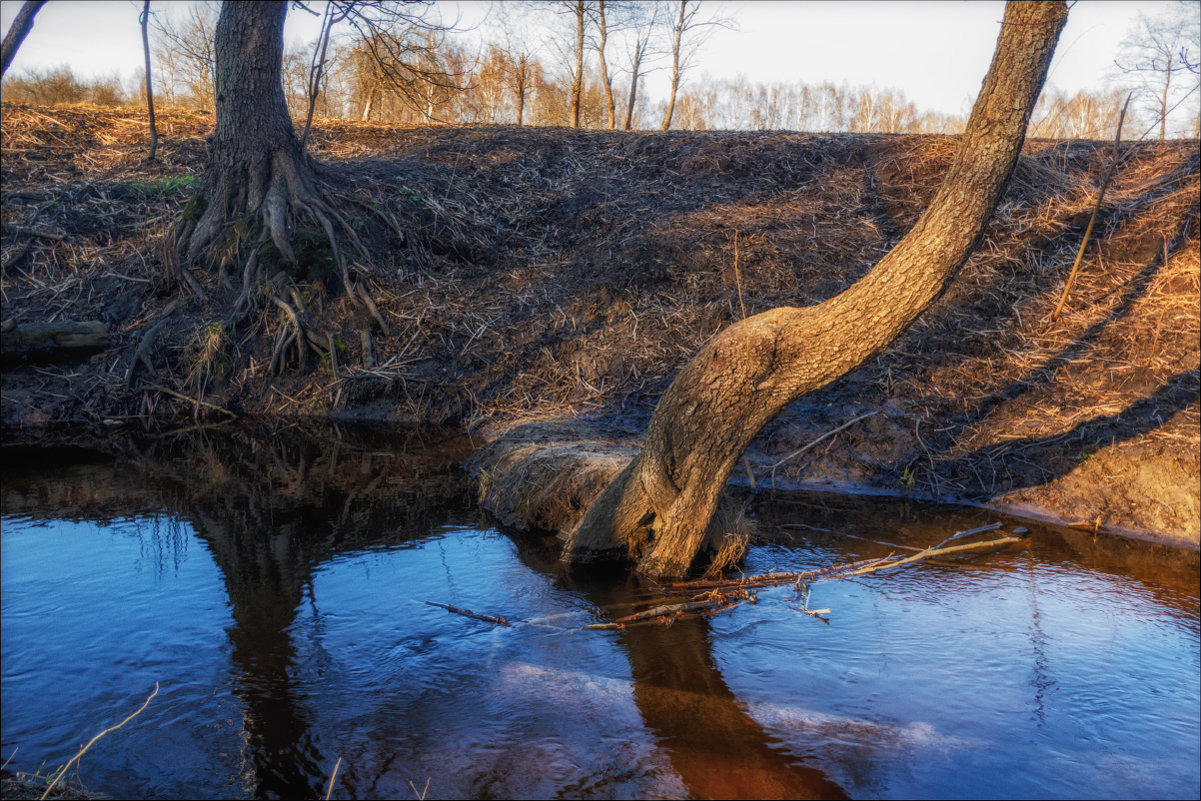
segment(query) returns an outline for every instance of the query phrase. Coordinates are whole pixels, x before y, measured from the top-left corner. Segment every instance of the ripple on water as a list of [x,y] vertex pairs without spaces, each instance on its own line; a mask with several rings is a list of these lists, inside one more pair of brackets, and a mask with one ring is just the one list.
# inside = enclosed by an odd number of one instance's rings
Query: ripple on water
[[[65,762],[85,736],[131,712],[158,679],[163,687],[152,706],[88,767],[96,789],[133,796],[316,795],[340,756],[339,791],[351,797],[406,797],[430,779],[429,797],[676,797],[707,794],[697,781],[722,762],[714,741],[772,776],[819,768],[849,794],[874,796],[1145,797],[1196,795],[1199,744],[1197,589],[1091,555],[1089,564],[1037,534],[1028,548],[812,586],[808,607],[831,609],[828,626],[800,612],[807,600],[786,587],[760,591],[758,601],[690,627],[580,633],[578,626],[606,617],[605,605],[629,601],[622,588],[574,584],[523,550],[528,545],[475,525],[473,512],[451,512],[418,528],[353,534],[361,546],[320,550],[339,539],[326,530],[268,530],[248,541],[166,515],[95,522],[3,518],[3,743],[50,762]],[[752,548],[746,572],[810,569],[861,558],[877,546],[828,534],[818,541]],[[424,604],[433,601],[537,624],[496,627]],[[916,527],[911,535],[936,541],[947,533]],[[679,722],[719,730],[689,733]]]

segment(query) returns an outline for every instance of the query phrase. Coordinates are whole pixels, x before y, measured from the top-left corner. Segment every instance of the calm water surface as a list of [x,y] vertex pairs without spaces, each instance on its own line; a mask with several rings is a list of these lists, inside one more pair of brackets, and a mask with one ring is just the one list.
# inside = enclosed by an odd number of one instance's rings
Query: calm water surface
[[[489,527],[469,504],[470,486],[452,470],[470,444],[351,435],[320,444],[298,434],[265,441],[237,434],[145,442],[114,458],[71,453],[65,459],[6,448],[2,524],[2,755],[17,771],[64,763],[95,733],[132,713],[158,682],[161,692],[137,719],[94,745],[81,764],[84,785],[115,797],[322,797],[339,758],[333,797],[845,797],[1198,797],[1200,699],[1197,554],[1037,527],[1026,545],[812,588],[809,607],[831,609],[828,626],[798,611],[805,601],[788,588],[761,591],[759,601],[707,619],[616,632],[579,631],[580,626],[626,614],[638,588],[624,576],[567,576],[557,568],[553,540],[509,537]],[[810,568],[895,551],[870,539],[917,547],[998,518],[985,511],[815,497],[755,506],[763,543],[750,551],[746,571]],[[423,604],[429,600],[526,622],[499,628]]]

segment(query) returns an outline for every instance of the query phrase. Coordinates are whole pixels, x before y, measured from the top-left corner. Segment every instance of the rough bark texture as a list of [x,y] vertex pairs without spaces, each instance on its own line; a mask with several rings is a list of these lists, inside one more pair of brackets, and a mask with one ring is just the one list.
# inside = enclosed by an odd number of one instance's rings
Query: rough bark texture
[[576,19],[575,64],[573,78],[571,100],[571,128],[580,128],[581,116],[581,100],[583,80],[583,65],[585,30],[585,8],[583,0],[577,0],[573,9]]
[[612,556],[636,558],[641,572],[655,576],[680,576],[689,570],[717,508],[718,499],[737,460],[755,434],[788,403],[845,375],[892,341],[932,303],[967,258],[988,221],[1020,153],[1031,108],[1039,94],[1067,11],[1062,2],[1008,4],[994,57],[955,158],[935,199],[905,238],[865,277],[842,294],[814,307],[782,307],[751,317],[722,331],[686,365],[660,400],[650,423],[644,450],[611,482],[568,536],[563,561],[576,564]]
[[11,25],[8,33],[0,46],[0,78],[7,71],[21,44],[32,28],[37,13],[46,0],[27,0],[18,12]]
[[224,3],[215,32],[216,70],[216,125],[202,191],[208,204],[187,241],[187,259],[196,259],[232,221],[242,216],[259,217],[279,250],[290,262],[295,260],[288,236],[293,209],[315,199],[312,184],[312,167],[297,138],[287,109],[281,78],[284,20],[288,6],[283,2]]
[[147,158],[148,162],[155,161],[158,135],[155,120],[151,59],[148,35],[148,24],[150,9],[150,0],[145,0],[143,9],[140,19],[144,52],[145,74],[145,86],[149,124],[151,137],[150,148]]

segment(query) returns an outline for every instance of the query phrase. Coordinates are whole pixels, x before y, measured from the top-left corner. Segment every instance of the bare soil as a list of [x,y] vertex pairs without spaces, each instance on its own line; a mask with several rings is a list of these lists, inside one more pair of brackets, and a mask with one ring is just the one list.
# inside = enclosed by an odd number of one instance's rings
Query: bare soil
[[[148,127],[141,112],[93,107],[33,108],[5,104],[0,111],[3,324],[101,319],[112,340],[104,353],[67,362],[9,361],[0,375],[5,439],[36,439],[53,428],[84,425],[109,430],[244,418],[279,422],[312,419],[457,425],[493,440],[526,424],[568,425],[580,442],[633,447],[657,398],[683,362],[725,324],[770,307],[820,302],[852,284],[909,229],[933,194],[957,144],[953,137],[706,132],[626,133],[539,128],[415,127],[318,120],[311,147],[350,221],[373,246],[372,264],[359,263],[387,330],[348,304],[327,274],[328,251],[302,247],[301,289],[315,324],[331,339],[336,360],[312,355],[274,375],[270,369],[279,316],[262,311],[237,328],[225,322],[240,270],[190,269],[203,298],[169,278],[163,240],[195,189],[213,120],[208,114],[160,112],[160,160],[144,164]],[[1082,238],[1110,152],[1108,142],[1031,140],[978,251],[939,301],[893,346],[850,376],[792,405],[751,445],[747,481],[778,488],[819,487],[975,502],[1196,547],[1201,531],[1199,412],[1199,156],[1196,142],[1127,144],[1064,316],[1050,320]]]

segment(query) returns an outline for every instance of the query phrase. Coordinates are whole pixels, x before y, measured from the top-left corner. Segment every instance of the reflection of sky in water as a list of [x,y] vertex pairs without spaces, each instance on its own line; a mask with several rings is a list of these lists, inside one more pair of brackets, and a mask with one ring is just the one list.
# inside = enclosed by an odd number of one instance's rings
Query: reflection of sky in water
[[1008,570],[931,566],[862,580],[816,584],[808,601],[812,608],[832,608],[830,627],[790,610],[791,587],[763,593],[759,608],[714,620],[714,652],[727,683],[766,727],[800,755],[824,754],[830,777],[861,794],[907,797],[949,794],[965,797],[1170,797],[1196,793],[1198,770],[1198,643],[1195,624],[1144,591],[1139,582],[1061,565],[1041,564],[1027,552],[997,558]]
[[[253,796],[267,750],[295,748],[315,794],[340,756],[338,795],[404,798],[430,780],[430,796],[525,796],[677,797],[691,792],[676,771],[674,744],[636,698],[629,637],[571,630],[596,618],[592,599],[525,563],[508,537],[462,525],[444,525],[416,540],[337,555],[303,573],[298,605],[273,639],[271,609],[231,609],[224,569],[215,563],[211,544],[167,517],[116,520],[107,525],[3,518],[3,757],[20,746],[14,767],[64,763],[89,736],[133,711],[158,680],[163,690],[138,720],[98,743],[83,761],[83,781],[109,794]],[[790,587],[761,591],[760,602],[711,619],[707,651],[739,703],[788,757],[824,771],[853,796],[1174,797],[1196,795],[1198,770],[1198,641],[1195,597],[1058,560],[1041,561],[1035,549],[813,586],[810,607],[833,609],[828,627],[799,613]],[[804,567],[847,558],[833,546],[753,551],[748,569]],[[424,599],[540,624],[497,628],[425,605]],[[237,594],[244,605],[264,595],[261,589]],[[262,626],[261,652],[246,630]],[[641,653],[640,666],[669,657]]]

